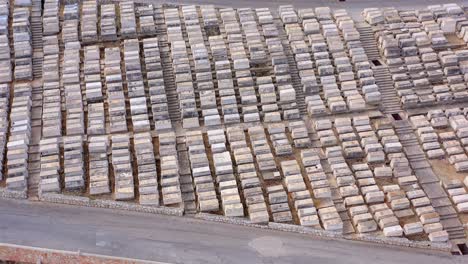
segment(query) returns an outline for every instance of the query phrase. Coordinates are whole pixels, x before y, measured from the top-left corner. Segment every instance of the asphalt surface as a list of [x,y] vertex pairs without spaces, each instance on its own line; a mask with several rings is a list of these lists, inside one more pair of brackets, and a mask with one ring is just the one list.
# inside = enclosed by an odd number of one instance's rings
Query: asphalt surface
[[390,247],[367,243],[348,241],[326,240],[299,234],[245,227],[219,223],[207,222],[187,217],[173,217],[105,209],[79,207],[26,201],[0,200],[0,242],[5,243],[106,255],[174,263],[322,263],[439,263],[467,263],[467,257],[454,256],[414,249],[406,249]]

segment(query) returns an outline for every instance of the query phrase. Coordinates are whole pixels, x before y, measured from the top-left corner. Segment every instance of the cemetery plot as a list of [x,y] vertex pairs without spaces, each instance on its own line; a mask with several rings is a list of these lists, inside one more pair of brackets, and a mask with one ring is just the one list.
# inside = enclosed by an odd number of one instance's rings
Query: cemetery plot
[[102,3],[95,0],[65,2],[46,0],[42,9],[40,1],[0,1],[0,154],[1,162],[0,192],[43,198],[54,194],[89,198],[97,202],[114,201],[151,207],[181,208],[187,214],[207,213],[264,225],[273,222],[338,233],[402,238],[444,243],[450,240],[465,238],[468,208],[468,120],[466,108],[467,21],[464,7],[455,4],[433,5],[425,9],[400,11],[394,8],[366,8],[362,14],[368,26],[354,18],[345,10],[322,7],[297,9],[290,5],[281,6],[276,10],[265,8],[219,8],[212,6],[146,4],[127,1]]

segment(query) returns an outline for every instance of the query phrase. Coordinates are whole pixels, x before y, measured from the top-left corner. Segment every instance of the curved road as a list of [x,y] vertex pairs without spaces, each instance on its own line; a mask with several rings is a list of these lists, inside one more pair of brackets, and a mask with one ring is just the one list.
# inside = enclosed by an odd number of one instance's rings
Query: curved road
[[305,235],[238,226],[204,221],[186,217],[176,217],[103,209],[70,206],[37,202],[9,200],[0,200],[0,242],[62,250],[77,251],[89,253],[174,263],[316,263],[425,263],[466,263],[467,258],[413,249],[403,249],[358,242],[328,240],[312,238]]

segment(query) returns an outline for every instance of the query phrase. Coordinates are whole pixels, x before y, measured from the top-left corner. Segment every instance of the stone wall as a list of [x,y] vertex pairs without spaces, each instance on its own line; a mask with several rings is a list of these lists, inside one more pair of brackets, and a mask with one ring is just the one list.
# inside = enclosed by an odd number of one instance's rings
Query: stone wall
[[20,191],[16,191],[8,190],[4,188],[0,188],[0,198],[13,199],[27,199],[27,194],[24,190],[24,192]]
[[364,235],[362,234],[344,235],[339,233],[305,227],[296,225],[273,223],[271,222],[267,225],[263,225],[253,224],[248,220],[240,218],[233,218],[216,215],[207,214],[203,213],[195,214],[195,218],[210,221],[226,223],[252,227],[266,229],[288,232],[292,232],[311,235],[322,238],[351,240],[375,243],[387,245],[435,250],[439,251],[450,252],[452,246],[450,242],[446,243],[434,243],[427,241],[411,241],[405,238],[389,238],[381,236]]
[[49,193],[47,194],[43,194],[39,199],[44,202],[57,203],[62,204],[82,206],[91,207],[102,208],[115,209],[148,213],[157,214],[169,215],[174,216],[183,216],[184,210],[180,208],[159,207],[147,206],[125,202],[112,201],[108,200],[92,200],[86,197],[72,196],[60,194],[55,194]]

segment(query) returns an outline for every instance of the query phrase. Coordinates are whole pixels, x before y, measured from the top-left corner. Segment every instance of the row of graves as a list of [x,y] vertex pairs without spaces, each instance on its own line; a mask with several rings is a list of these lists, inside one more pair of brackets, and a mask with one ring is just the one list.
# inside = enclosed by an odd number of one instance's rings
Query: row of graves
[[99,47],[95,45],[90,45],[83,47],[84,58],[82,71],[84,82],[84,96],[86,99],[87,111],[88,115],[87,118],[86,131],[88,135],[101,135],[106,134],[106,119],[105,117],[103,97],[104,93],[104,88],[101,79],[101,74],[100,51]]
[[[80,52],[81,46],[78,35],[79,10],[77,4],[65,5],[62,12],[58,1],[46,1],[44,6],[43,27],[44,58],[42,70],[43,81],[42,124],[42,138],[40,142],[40,174],[39,193],[43,194],[49,192],[59,192],[63,189],[69,191],[83,189],[85,185],[85,168],[83,150],[83,137],[85,133],[84,122],[84,112],[81,93],[80,76]],[[62,31],[60,32],[59,17],[63,17]],[[62,103],[66,110],[64,117],[62,111]],[[65,129],[61,119],[65,119]],[[62,46],[63,53],[60,52]]]
[[179,156],[177,148],[176,136],[174,132],[170,132],[166,132],[159,134],[159,146],[160,168],[161,172],[160,179],[162,198],[162,204],[166,206],[181,206],[183,202],[181,183],[181,172],[187,167],[181,167],[186,164],[179,162]]
[[[26,82],[27,83],[15,83],[13,89],[13,96],[11,104],[9,117],[10,123],[8,137],[8,141],[6,147],[6,164],[7,170],[6,175],[6,188],[12,191],[25,192],[27,189],[27,181],[29,176],[28,167],[29,147],[31,136],[31,118],[32,96],[32,88],[30,83]],[[5,85],[3,89],[10,89],[9,85]]]
[[[134,192],[132,159],[122,165],[119,161],[131,157],[130,138],[124,134],[109,138],[106,133],[137,132],[150,131],[154,124],[150,122],[149,116],[157,116],[159,120],[168,120],[167,106],[161,105],[160,113],[150,114],[147,106],[143,73],[148,73],[152,81],[160,83],[162,79],[161,68],[158,58],[152,59],[153,54],[158,56],[157,40],[150,40],[142,47],[148,47],[147,60],[140,59],[140,42],[136,39],[125,39],[120,46],[102,49],[99,45],[89,45],[81,47],[80,38],[85,45],[96,41],[95,34],[85,30],[96,26],[96,20],[89,19],[79,27],[80,19],[92,18],[92,13],[96,14],[92,7],[96,5],[95,1],[88,1],[81,4],[66,4],[61,8],[58,1],[46,1],[44,6],[43,29],[44,56],[43,79],[44,94],[42,122],[42,137],[41,146],[45,147],[41,155],[41,170],[40,193],[66,191],[85,190],[92,195],[112,193],[116,200],[136,199]],[[134,165],[142,170],[140,199],[144,204],[159,204],[159,196],[156,183],[147,175],[157,171],[144,160]],[[135,6],[130,1],[118,5],[120,17],[125,17],[126,23],[117,23],[120,35],[126,38],[136,37]],[[101,41],[118,40],[108,35],[110,17],[117,21],[112,12],[116,10],[116,4],[100,5],[103,18],[100,25]],[[84,135],[90,135],[88,147],[91,154],[89,162],[84,160]],[[165,101],[164,87],[157,87],[153,95],[164,94],[164,99],[155,98],[155,104]],[[134,145],[134,153],[144,152],[146,140],[142,143]],[[130,109],[131,129],[127,123],[126,99]],[[89,183],[85,183],[87,171],[89,172]],[[142,16],[153,16],[147,12],[142,11]],[[108,164],[116,167],[109,171]],[[107,157],[115,153],[113,160]],[[167,121],[160,126],[168,127]],[[85,112],[87,112],[87,122],[85,125]],[[61,18],[61,32],[59,26],[59,18]],[[146,66],[148,61],[148,72],[144,71]],[[128,155],[120,154],[126,150]],[[145,176],[144,170],[149,170]],[[149,135],[150,143],[153,138]]]
[[22,193],[26,193],[29,174],[28,166],[32,119],[31,115],[32,101],[32,89],[30,81],[33,77],[32,72],[31,17],[31,1],[0,1],[0,43],[1,47],[0,56],[1,71],[0,75],[1,99],[2,97],[1,117],[3,121],[1,138],[2,140],[1,149],[3,165],[2,177],[5,181],[7,190]]
[[[80,64],[75,62],[74,76],[70,78],[65,74],[61,75],[61,68],[65,69],[66,61],[61,66],[60,55],[60,45],[61,43],[59,21],[59,5],[58,1],[49,0],[44,3],[43,22],[43,49],[44,51],[42,73],[43,78],[42,125],[42,137],[40,143],[40,172],[39,193],[42,194],[48,192],[61,192],[60,173],[61,173],[60,148],[60,144],[62,144],[62,100],[61,83],[66,84],[73,82],[79,83],[79,65],[76,69],[76,64]],[[77,59],[76,55],[73,59]]]
[[375,105],[379,103],[381,96],[378,90],[369,61],[360,40],[360,36],[354,25],[354,22],[345,10],[337,10],[333,12],[327,7],[321,7],[314,9],[301,9],[297,12],[292,6],[281,6],[278,11],[284,25],[299,72],[303,91],[306,96],[306,102],[309,115],[316,116],[325,114],[360,111],[365,110],[368,105]]
[[106,98],[106,103],[108,108],[109,130],[108,132],[112,134],[117,133],[126,132],[128,131],[127,122],[127,116],[124,89],[122,81],[123,79],[121,65],[121,59],[120,47],[109,47],[104,49],[104,70]]
[[13,18],[11,27],[13,32],[12,40],[14,67],[13,76],[15,81],[23,81],[32,80],[32,42],[31,27],[30,23],[31,19],[31,11],[30,7],[24,6],[15,6],[13,10],[12,18]]
[[84,44],[92,44],[100,42],[115,41],[122,39],[135,38],[138,36],[154,36],[156,32],[154,17],[154,9],[153,5],[137,5],[132,1],[122,1],[117,4],[113,3],[108,3],[100,4],[95,0],[86,0],[81,4],[80,25],[80,35],[81,39]]
[[[291,75],[295,68],[289,65],[288,55],[290,52],[288,45],[283,45],[279,29],[277,28],[278,24],[274,23],[273,15],[269,9],[265,8],[256,9],[256,15],[265,39],[266,49],[267,53],[262,56],[262,60],[266,56],[271,57],[271,64],[273,68],[273,72],[272,76],[276,83],[277,88],[275,92],[279,95],[277,102],[277,104],[282,112],[282,120],[286,120],[290,121],[299,119],[301,116],[298,106],[296,91],[296,87],[293,87],[292,77]],[[263,95],[263,91],[259,89],[259,93]],[[264,122],[270,122],[270,120],[264,120]],[[280,121],[279,117],[278,119],[272,121]],[[252,52],[250,52],[251,58],[252,60]]]
[[[222,121],[220,113],[218,109],[217,98],[212,74],[211,70],[212,68],[210,56],[205,40],[204,28],[199,18],[199,11],[196,6],[183,6],[180,11],[181,27],[185,42],[180,41],[179,45],[186,43],[188,44],[186,49],[187,57],[190,67],[185,71],[180,72],[174,71],[176,80],[181,79],[184,81],[193,81],[193,87],[195,99],[194,110],[196,113],[188,115],[194,117],[192,125],[200,126],[200,123],[195,121],[196,116],[199,116],[205,126],[209,126],[220,125]],[[223,119],[228,123],[230,117],[227,112],[225,105],[234,103],[232,114],[237,113],[236,100],[224,100],[220,93],[218,93],[223,107],[221,111],[226,113]],[[231,122],[239,122],[239,118],[231,117]],[[186,73],[187,79],[182,78]]]
[[149,114],[147,104],[147,95],[145,92],[145,88],[141,65],[143,64],[140,58],[140,45],[138,39],[126,39],[123,43],[124,62],[127,96],[130,106],[130,110],[133,132],[139,132],[150,131],[153,124],[150,123]]
[[12,72],[13,68],[11,62],[11,51],[9,37],[10,37],[9,28],[10,7],[9,0],[1,0],[0,3],[0,66],[2,70],[0,73],[0,83],[4,83],[11,82],[13,79]]
[[137,19],[137,33],[141,36],[152,36],[156,34],[156,28],[154,16],[154,6],[151,4],[147,5],[140,5],[136,7],[135,6],[135,11]]
[[[252,73],[256,78],[257,93],[261,96],[258,99],[261,106],[261,110],[260,114],[263,118],[262,121],[267,123],[276,122],[283,120],[294,120],[300,118],[300,114],[296,100],[296,92],[292,84],[292,78],[291,73],[293,70],[289,65],[286,48],[283,44],[279,32],[278,26],[274,21],[270,10],[261,8],[252,10],[246,8],[237,10],[241,28],[241,32],[245,37],[244,47],[246,52]],[[222,13],[223,22],[229,19],[229,14]],[[231,27],[237,24],[233,19]],[[238,70],[235,60],[234,69]],[[232,35],[238,33],[230,30]]]
[[[187,145],[190,164],[197,201],[197,208],[200,212],[219,211],[219,202],[210,166],[210,162],[208,158],[207,152],[205,147],[203,135],[200,131],[194,131],[186,133],[185,140]],[[218,155],[219,160],[215,160],[213,155],[213,162],[218,173],[227,173],[230,171],[225,171],[220,168],[227,161]]]
[[[314,121],[314,128],[322,147],[321,154],[325,159],[325,165],[329,168],[333,185],[338,192],[333,199],[347,230],[354,230],[358,233],[374,233],[380,230],[384,236],[391,237],[405,236],[409,238],[421,236],[434,242],[448,241],[448,232],[443,229],[439,216],[416,178],[393,126],[388,118],[371,119],[367,116],[356,116],[352,118],[338,117],[333,120],[323,119]],[[326,179],[325,175],[321,172],[320,155],[303,153],[303,159],[308,156],[306,163],[314,164],[315,176],[310,178]],[[347,223],[351,224],[350,228]]]
[[[151,164],[152,142],[152,134],[140,133],[154,130],[171,128],[163,79],[157,39],[150,38],[143,41],[141,47],[138,39],[124,39],[120,45],[109,45],[105,48],[86,40],[83,29],[86,25],[79,23],[92,0],[81,4],[65,4],[62,9],[57,1],[46,1],[44,15],[43,41],[44,45],[42,136],[40,154],[40,177],[39,190],[41,195],[47,192],[78,191],[93,195],[111,194],[115,200],[136,200],[143,204],[160,205],[155,159]],[[131,17],[135,9],[132,3],[121,3],[119,14]],[[180,203],[180,194],[171,198],[171,190],[162,192],[167,205]],[[126,38],[136,37],[130,18],[130,24],[120,25],[119,29],[126,30]],[[61,31],[53,28],[61,17]],[[175,170],[178,166],[170,162],[165,164]],[[137,193],[134,183],[134,178],[140,182]],[[171,187],[179,184],[172,182],[172,175],[168,175]],[[142,10],[142,15],[153,16],[148,10]],[[15,186],[26,188],[25,180],[21,186],[15,182]],[[136,133],[130,137],[125,133],[129,131]],[[147,106],[147,99],[150,99],[151,107]],[[81,46],[80,39],[88,45]],[[146,85],[152,88],[145,90]],[[85,180],[88,173],[89,181]],[[18,87],[18,93],[23,92]],[[155,122],[151,122],[151,116]]]
[[[253,78],[250,69],[250,65],[242,38],[242,32],[236,12],[230,9],[224,9],[219,12],[220,20],[220,30],[222,34],[209,36],[209,45],[215,66],[218,95],[226,101],[228,100],[232,102],[232,121],[226,120],[226,115],[223,122],[227,123],[240,122],[242,116],[243,122],[255,122],[260,121],[261,117],[258,107],[258,100]],[[235,95],[238,90],[241,107],[241,115],[239,111],[237,104],[238,100]],[[237,89],[234,89],[237,81]],[[217,21],[218,14],[215,13]]]
[[455,108],[450,108],[445,110],[431,110],[425,115],[417,115],[410,118],[413,127],[426,154],[427,158],[437,162],[441,162],[442,166],[449,167],[446,171],[452,175],[442,180],[443,185],[456,208],[459,213],[468,213],[468,195],[466,190],[464,184],[468,187],[468,177],[464,175],[468,170],[468,158],[467,154],[468,134],[468,122],[465,109]]
[[246,50],[250,60],[250,64],[255,70],[250,72],[259,77],[260,72],[254,68],[266,68],[273,72],[270,76],[264,76],[256,78],[257,91],[260,96],[261,114],[263,117],[263,122],[277,122],[283,120],[294,120],[300,118],[300,114],[296,100],[296,93],[295,89],[292,85],[292,78],[291,73],[293,69],[289,65],[286,49],[282,42],[277,26],[269,9],[260,8],[255,10],[243,9],[238,10],[241,25],[246,41]]
[[[92,136],[88,139],[89,175],[89,180],[88,193],[91,195],[97,195],[112,194],[114,200],[135,200],[144,205],[160,205],[160,198],[158,188],[157,171],[153,140],[151,134],[147,132],[133,134],[133,138],[130,138],[128,134],[115,134],[110,137],[106,136]],[[165,191],[164,185],[166,173],[168,166],[165,162],[165,157],[161,156],[161,179],[163,195]],[[161,141],[160,152],[166,144]],[[138,188],[135,188],[135,179],[138,179]],[[162,134],[159,138],[165,138]],[[166,206],[171,203],[165,203]]]
[[157,38],[147,38],[143,40],[143,52],[144,78],[146,79],[149,90],[152,118],[154,122],[154,130],[164,130],[171,129],[172,125],[169,114],[168,100],[166,94],[166,90],[163,77],[163,71],[161,61],[161,55]]
[[[277,107],[273,106],[273,102],[276,102],[276,94],[274,94],[274,86],[271,78],[265,82],[269,87],[261,90],[259,82],[260,75],[255,80],[252,73],[250,61],[248,55],[249,53],[253,59],[256,52],[264,54],[264,46],[260,43],[263,39],[256,26],[256,22],[251,12],[242,16],[233,9],[227,8],[219,11],[221,36],[209,36],[210,48],[215,59],[215,65],[218,90],[220,95],[225,94],[236,100],[234,87],[237,81],[239,97],[241,105],[241,113],[243,118],[243,122],[257,122],[262,120],[262,114],[264,120],[268,120]],[[241,25],[242,21],[248,20],[252,34],[245,32],[247,26],[247,22]],[[259,52],[249,49],[249,42],[252,46],[254,41]],[[272,105],[271,111],[265,109],[264,105]],[[243,38],[244,34],[246,39],[244,44]],[[258,105],[260,101],[260,105],[260,111]],[[253,60],[251,65],[254,66]]]
[[172,8],[170,9],[164,9],[164,20],[167,27],[167,39],[170,45],[172,64],[175,77],[176,88],[181,116],[182,124],[184,128],[199,127],[199,116],[196,107],[196,103],[192,77],[191,67],[190,67],[186,43],[182,34],[182,23],[178,8]]
[[363,15],[369,23],[374,25],[375,34],[381,54],[390,69],[396,90],[403,108],[411,108],[436,104],[447,104],[459,101],[466,101],[468,97],[466,71],[468,55],[464,41],[457,38],[455,33],[457,27],[466,24],[466,17],[463,9],[454,3],[438,6],[430,6],[426,9],[419,10],[401,11],[394,8],[381,9],[371,8],[364,10]]
[[[12,71],[9,38],[9,15],[10,9],[8,0],[2,0],[0,3],[0,67],[2,70],[0,74],[0,120],[2,128],[0,132],[0,152],[1,154],[0,159],[3,161],[6,156],[5,150],[7,143],[8,130],[9,126],[9,121],[8,117],[10,109],[10,85],[9,83],[12,79]],[[4,165],[2,161],[1,167],[3,172]],[[3,173],[0,177],[3,181]]]
[[[244,216],[244,208],[239,191],[239,187],[235,176],[236,168],[234,165],[235,160],[231,157],[238,158],[243,153],[235,149],[246,148],[245,144],[242,144],[242,138],[239,139],[240,143],[239,144],[229,145],[229,149],[226,145],[227,140],[223,129],[214,130],[207,130],[208,141],[211,151],[213,160],[215,179],[219,190],[222,210],[225,216],[236,217],[240,217]],[[235,136],[230,136],[228,140],[236,140]]]

